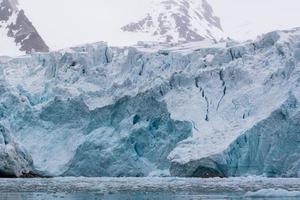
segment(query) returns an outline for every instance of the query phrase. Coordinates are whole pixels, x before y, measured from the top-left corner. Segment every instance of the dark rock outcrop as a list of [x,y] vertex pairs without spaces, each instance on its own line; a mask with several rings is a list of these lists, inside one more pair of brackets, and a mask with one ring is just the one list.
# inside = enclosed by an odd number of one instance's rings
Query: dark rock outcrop
[[49,48],[25,14],[24,11],[18,8],[18,2],[15,0],[0,0],[0,29],[5,29],[7,32],[7,37],[13,38],[17,46],[20,47],[20,50],[26,53],[31,53],[32,51],[39,52],[48,52]]
[[212,8],[206,0],[201,0],[197,1],[191,0],[165,0],[158,3],[153,2],[153,7],[151,12],[147,13],[145,17],[136,22],[129,23],[121,28],[124,32],[139,33],[145,33],[155,38],[161,42],[184,42],[201,41],[207,38],[212,39],[217,39],[222,33],[222,29],[220,19],[214,15]]

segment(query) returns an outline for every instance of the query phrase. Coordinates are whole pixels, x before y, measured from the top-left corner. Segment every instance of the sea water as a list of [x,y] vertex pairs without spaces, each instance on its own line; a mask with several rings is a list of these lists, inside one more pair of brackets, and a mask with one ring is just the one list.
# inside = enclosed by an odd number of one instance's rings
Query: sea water
[[0,179],[0,200],[94,200],[102,199],[117,200],[142,200],[146,199],[169,200],[176,200],[213,199],[300,199],[300,179],[280,178],[247,177],[243,178],[228,178],[224,179],[218,178],[208,179],[186,178],[88,178],[81,177],[77,178],[60,178],[38,179]]

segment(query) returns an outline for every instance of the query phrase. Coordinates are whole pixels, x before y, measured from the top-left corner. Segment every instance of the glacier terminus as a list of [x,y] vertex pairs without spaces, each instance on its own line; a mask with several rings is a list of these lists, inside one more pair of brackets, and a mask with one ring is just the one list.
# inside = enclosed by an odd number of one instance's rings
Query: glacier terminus
[[126,177],[166,176],[193,177],[232,177],[252,175],[260,175],[270,177],[300,177],[300,28],[286,31],[276,31],[260,36],[257,40],[240,43],[228,40],[216,43],[206,40],[173,46],[163,45],[148,45],[144,43],[130,47],[112,47],[103,42],[85,45],[48,53],[39,53],[1,60],[0,83],[0,177],[20,177],[32,174],[38,174],[42,176],[78,176],[97,177],[101,176]]

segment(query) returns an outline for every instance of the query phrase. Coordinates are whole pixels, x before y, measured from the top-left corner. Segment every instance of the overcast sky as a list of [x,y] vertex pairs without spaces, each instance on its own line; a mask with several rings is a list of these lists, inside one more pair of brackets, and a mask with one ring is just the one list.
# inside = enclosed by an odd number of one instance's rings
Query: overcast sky
[[[95,42],[101,40],[106,40],[114,45],[126,40],[126,36],[119,33],[119,27],[129,22],[134,20],[137,15],[143,16],[144,11],[149,7],[150,0],[19,0],[21,7],[25,9],[26,13],[33,22],[42,36],[52,49],[57,49],[89,42]],[[213,7],[216,15],[220,17],[225,32],[231,37],[235,39],[242,40],[253,38],[258,34],[278,29],[286,29],[300,26],[300,0],[208,0]]]
[[252,38],[259,34],[277,29],[287,29],[295,27],[300,27],[300,0],[208,0],[213,6],[215,13],[221,18],[223,26],[226,32],[232,37],[238,39],[245,39]]
[[37,28],[39,32],[46,41],[49,46],[53,49],[58,49],[81,44],[100,41],[102,40],[109,41],[111,45],[117,45],[127,39],[121,38],[126,36],[120,34],[120,27],[135,19],[136,16],[143,16],[145,10],[149,5],[147,0],[19,0],[21,7],[25,10],[26,14]]

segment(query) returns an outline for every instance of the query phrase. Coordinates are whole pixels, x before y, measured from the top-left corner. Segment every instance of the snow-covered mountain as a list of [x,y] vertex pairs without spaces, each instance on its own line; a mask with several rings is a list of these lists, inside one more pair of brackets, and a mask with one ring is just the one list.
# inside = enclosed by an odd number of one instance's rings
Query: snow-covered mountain
[[[0,149],[12,149],[8,158],[14,159],[18,170],[8,170],[18,174],[35,169],[44,175],[65,176],[150,176],[165,175],[198,177],[259,175],[293,177],[300,177],[300,147],[299,143],[300,127],[300,28],[287,31],[271,32],[255,40],[242,43],[227,42],[209,45],[204,49],[204,41],[173,46],[156,46],[110,47],[104,43],[98,43],[76,47],[57,52],[41,53],[5,60],[0,63],[0,123],[5,131],[0,131]],[[8,164],[0,166],[0,170],[15,167]],[[8,133],[16,139],[7,141]],[[0,152],[0,160],[7,155]],[[19,144],[12,147],[13,141]],[[32,156],[33,166],[29,165]],[[21,156],[15,156],[16,151]]]
[[23,10],[19,10],[17,0],[0,0],[0,55],[16,55],[24,53],[29,53],[33,51],[42,52],[46,52],[50,50],[28,18],[26,16]]
[[162,0],[158,1],[153,0],[151,11],[145,14],[145,17],[135,22],[130,23],[122,27],[122,30],[126,32],[138,33],[142,33],[147,35],[153,37],[155,41],[166,42],[183,42],[200,41],[208,38],[211,39],[219,39],[223,36],[223,32],[219,17],[214,16],[213,9],[206,0]]

